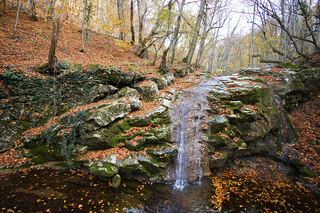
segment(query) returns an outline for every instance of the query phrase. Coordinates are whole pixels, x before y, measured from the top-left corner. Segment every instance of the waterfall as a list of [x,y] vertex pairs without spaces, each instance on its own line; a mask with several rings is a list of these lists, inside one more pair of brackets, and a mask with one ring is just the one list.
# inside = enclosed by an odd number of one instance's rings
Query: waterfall
[[176,174],[176,181],[174,185],[175,188],[181,190],[187,185],[186,176],[186,171],[185,166],[187,165],[182,162],[184,162],[185,154],[184,156],[185,148],[185,139],[184,132],[181,131],[181,135],[180,140],[181,140],[179,144],[179,150],[177,159]]
[[201,183],[205,171],[209,171],[209,168],[203,169],[204,166],[208,167],[208,165],[202,165],[202,160],[204,149],[204,144],[201,143],[201,129],[202,119],[205,115],[205,109],[208,105],[207,96],[208,92],[217,84],[217,79],[204,84],[199,85],[193,88],[190,88],[181,92],[179,98],[171,108],[170,111],[170,115],[172,119],[171,130],[172,128],[172,141],[178,144],[178,154],[175,165],[172,172],[175,179],[174,188],[178,190],[182,190],[187,186],[189,182],[194,182]]

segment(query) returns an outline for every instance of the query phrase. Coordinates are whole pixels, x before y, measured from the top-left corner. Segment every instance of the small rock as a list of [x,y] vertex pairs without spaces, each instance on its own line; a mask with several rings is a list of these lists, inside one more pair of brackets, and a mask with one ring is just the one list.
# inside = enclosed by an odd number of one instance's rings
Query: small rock
[[112,186],[115,188],[119,187],[121,183],[121,176],[118,174],[116,174],[112,179]]

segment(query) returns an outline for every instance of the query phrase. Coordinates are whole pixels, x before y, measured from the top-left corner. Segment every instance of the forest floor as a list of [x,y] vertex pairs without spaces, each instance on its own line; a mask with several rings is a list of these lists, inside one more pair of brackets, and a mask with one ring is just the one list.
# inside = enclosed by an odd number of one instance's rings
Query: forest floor
[[[128,43],[91,31],[89,40],[85,40],[85,52],[79,52],[82,48],[81,39],[81,32],[79,27],[68,23],[63,23],[56,53],[58,60],[74,64],[80,63],[86,68],[91,64],[101,64],[105,66],[113,66],[121,68],[123,70],[135,70],[150,79],[154,76],[159,75],[157,71],[157,66],[152,65],[153,56],[148,59],[141,59],[135,55],[135,46],[132,46]],[[36,68],[47,62],[50,44],[52,25],[43,19],[39,21],[35,22],[30,21],[28,13],[22,12],[20,15],[15,38],[12,38],[13,34],[16,15],[16,11],[8,7],[6,13],[0,18],[0,73],[12,69],[18,71],[34,73]],[[317,173],[316,177],[307,179],[314,184],[319,184],[320,164],[319,160],[320,150],[320,92],[318,92],[313,99],[300,105],[296,110],[289,114],[290,118],[300,137],[298,141],[293,146],[298,150],[301,155],[301,160],[307,165],[311,167],[313,171]],[[178,90],[194,85],[199,76],[194,75],[202,70],[197,70],[185,78],[176,79],[175,83],[172,87]],[[0,154],[0,164],[4,165],[9,164],[13,165],[20,163],[19,159],[13,157],[17,154],[12,150],[7,152]],[[144,103],[144,111],[153,107],[152,103]],[[185,82],[190,76],[194,76],[193,82]],[[174,67],[182,66],[182,63],[175,62]],[[274,71],[279,71],[275,68]]]

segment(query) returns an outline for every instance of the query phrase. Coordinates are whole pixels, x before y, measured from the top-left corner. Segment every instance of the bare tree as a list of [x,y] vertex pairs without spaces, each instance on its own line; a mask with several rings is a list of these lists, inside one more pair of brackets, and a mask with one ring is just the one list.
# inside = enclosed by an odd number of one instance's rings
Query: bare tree
[[144,1],[140,0],[135,1],[137,2],[138,21],[138,23],[139,39],[138,37],[139,45],[142,41],[142,36],[144,25],[144,20],[148,10],[146,9],[149,7],[145,6],[143,9],[142,6],[143,2]]
[[122,0],[117,0],[118,15],[119,21],[120,30],[119,37],[120,40],[125,40],[125,35],[123,26],[124,22],[124,15],[123,4]]
[[187,56],[182,60],[185,62],[189,64],[191,63],[193,55],[194,55],[194,51],[196,47],[197,42],[199,35],[200,26],[202,17],[203,17],[206,0],[201,0],[200,7],[200,8],[198,12],[196,23],[194,29],[192,29],[193,33],[192,40],[190,44],[189,50]]
[[130,9],[130,22],[131,28],[130,26],[131,30],[131,45],[134,45],[135,41],[135,34],[133,22],[134,11],[134,7],[133,0],[131,0]]
[[17,13],[16,18],[16,20],[14,28],[13,38],[15,38],[16,34],[17,27],[19,15],[21,6],[21,0],[19,0],[18,5]]
[[87,4],[87,0],[84,0],[83,14],[82,27],[82,50],[81,48],[80,52],[84,52],[85,48],[84,44],[85,36],[85,30],[86,14]]
[[[292,48],[297,55],[302,57],[306,59],[310,59],[309,51],[304,49],[305,43],[311,44],[314,50],[318,53],[320,52],[319,43],[315,30],[315,28],[312,23],[312,18],[317,19],[316,14],[318,12],[311,10],[310,4],[309,6],[306,1],[302,0],[298,0],[293,3],[297,4],[292,4],[291,11],[283,11],[285,7],[281,4],[285,4],[282,0],[280,6],[270,0],[250,0],[251,3],[255,3],[257,6],[257,8],[261,22],[265,25],[275,25],[285,33]],[[286,48],[287,44],[281,45],[285,48],[278,48],[269,42],[268,44],[270,45],[274,52],[288,58],[294,59],[296,57],[291,57],[287,55]],[[287,22],[283,19],[284,14],[294,14],[293,19]],[[263,27],[258,26],[263,33],[265,38],[267,39],[266,36],[267,32],[264,31]],[[300,29],[298,34],[297,24]],[[305,27],[303,30],[302,26],[302,22]],[[267,16],[261,15],[263,14]]]
[[60,27],[61,27],[60,22],[60,17],[59,17],[53,21],[52,24],[53,28],[52,32],[51,41],[49,52],[48,63],[48,67],[50,71],[50,72],[54,71],[54,66],[58,60],[56,56],[56,49],[59,37]]

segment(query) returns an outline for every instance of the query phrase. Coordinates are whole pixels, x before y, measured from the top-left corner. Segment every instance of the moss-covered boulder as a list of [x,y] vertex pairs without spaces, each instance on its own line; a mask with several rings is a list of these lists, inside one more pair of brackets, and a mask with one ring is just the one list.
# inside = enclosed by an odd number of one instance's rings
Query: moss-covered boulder
[[113,176],[112,181],[112,185],[114,188],[118,188],[121,184],[121,176],[119,174],[115,174],[117,175]]
[[130,113],[131,111],[130,103],[128,99],[126,98],[120,98],[120,99],[113,101],[104,103],[102,102],[101,104],[97,105],[91,110],[90,109],[87,113],[87,119],[86,119],[88,122],[91,121],[95,123],[97,125],[102,127],[107,125],[116,119],[121,118]]
[[210,133],[213,134],[220,132],[221,130],[229,125],[229,120],[224,116],[212,116],[214,117],[210,117],[207,122],[210,127]]
[[172,144],[166,143],[162,143],[164,144],[160,144],[157,146],[151,146],[147,148],[146,149],[147,154],[148,154],[156,159],[161,162],[169,162],[175,158],[178,152],[178,150],[176,146]]
[[91,162],[88,166],[89,169],[92,174],[98,177],[102,177],[107,178],[113,177],[114,175],[118,173],[119,169],[118,167],[113,164],[108,162],[104,162],[103,158],[102,160],[96,161]]
[[256,113],[252,110],[248,108],[242,108],[240,111],[239,122],[251,122],[257,120],[257,116],[258,117]]
[[249,142],[256,141],[263,138],[264,137],[270,132],[270,128],[268,124],[267,124],[263,121],[261,121],[257,120],[259,121],[250,122],[238,123],[237,126],[238,130],[240,131],[242,136],[241,136],[244,140]]
[[94,150],[103,149],[114,147],[124,140],[122,136],[120,135],[114,134],[113,132],[106,128],[102,128],[97,130],[88,132],[80,137],[78,143],[82,145],[87,146],[90,150]]
[[211,169],[218,168],[222,167],[226,162],[228,158],[228,153],[225,151],[218,151],[214,153],[215,154],[210,155],[209,162],[210,165],[209,165]]

